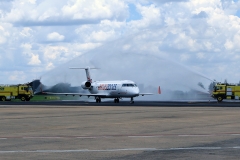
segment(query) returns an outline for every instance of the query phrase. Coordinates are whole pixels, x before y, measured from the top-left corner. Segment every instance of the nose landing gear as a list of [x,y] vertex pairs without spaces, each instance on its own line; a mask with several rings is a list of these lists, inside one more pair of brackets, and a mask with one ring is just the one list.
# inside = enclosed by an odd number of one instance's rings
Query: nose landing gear
[[119,98],[115,98],[114,101],[114,103],[119,103]]
[[94,98],[96,99],[96,103],[101,103],[101,98],[99,97]]
[[134,102],[134,100],[132,96],[131,99],[130,104],[133,104]]

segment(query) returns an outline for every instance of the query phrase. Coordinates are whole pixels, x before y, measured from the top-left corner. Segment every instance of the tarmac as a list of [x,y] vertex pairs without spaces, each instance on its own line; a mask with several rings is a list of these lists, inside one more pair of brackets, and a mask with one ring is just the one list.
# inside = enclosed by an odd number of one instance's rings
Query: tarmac
[[146,159],[152,160],[165,159],[239,159],[240,155],[240,103],[192,102],[135,102],[134,106],[126,102],[116,104],[109,102],[105,102],[100,104],[87,102],[71,101],[66,102],[57,101],[53,102],[0,102],[0,159],[61,159],[95,159],[99,160]]

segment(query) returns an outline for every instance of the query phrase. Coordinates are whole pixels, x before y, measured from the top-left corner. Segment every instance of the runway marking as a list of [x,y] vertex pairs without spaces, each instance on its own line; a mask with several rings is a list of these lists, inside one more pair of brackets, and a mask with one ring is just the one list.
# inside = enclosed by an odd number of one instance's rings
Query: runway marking
[[82,139],[96,139],[98,137],[77,137],[75,138]]
[[184,137],[198,137],[211,136],[215,136],[210,134],[208,135],[179,135],[177,136]]
[[220,136],[240,136],[240,133],[214,133],[212,134],[168,134],[144,135],[111,135],[87,136],[83,135],[69,136],[65,135],[67,136],[34,136],[14,137],[0,137],[0,140],[11,139],[95,139],[120,138],[120,137],[122,138],[126,137],[127,138],[153,138],[170,137],[177,137],[175,136],[182,137],[203,137]]
[[127,136],[130,138],[150,138],[163,137],[162,135],[157,136],[159,135],[155,136]]
[[61,137],[21,137],[24,139],[59,139],[63,137]]
[[240,146],[236,146],[232,147],[195,147],[177,148],[168,148],[164,149],[158,148],[129,148],[111,149],[106,149],[92,150],[86,149],[68,150],[16,150],[0,151],[0,154],[15,153],[58,153],[75,152],[114,152],[131,151],[170,151],[187,150],[217,150],[234,149],[240,149]]
[[230,134],[233,136],[239,136],[240,134]]

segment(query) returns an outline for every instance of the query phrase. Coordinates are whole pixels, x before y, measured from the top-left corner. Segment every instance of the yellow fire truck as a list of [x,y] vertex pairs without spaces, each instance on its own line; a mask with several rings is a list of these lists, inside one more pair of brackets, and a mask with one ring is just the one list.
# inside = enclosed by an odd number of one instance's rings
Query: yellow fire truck
[[32,87],[28,84],[20,84],[18,85],[0,85],[0,100],[3,101],[7,101],[5,100],[10,101],[12,99],[21,99],[23,101],[28,101],[34,96],[33,93]]
[[240,86],[235,84],[221,83],[216,83],[216,86],[215,84],[214,89],[212,93],[212,97],[218,100],[218,102],[220,102],[224,99],[232,99],[239,100],[240,98]]

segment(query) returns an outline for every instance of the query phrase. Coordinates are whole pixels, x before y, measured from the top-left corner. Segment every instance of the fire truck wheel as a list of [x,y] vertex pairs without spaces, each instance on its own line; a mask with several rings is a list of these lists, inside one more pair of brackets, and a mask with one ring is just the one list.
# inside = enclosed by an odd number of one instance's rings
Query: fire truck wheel
[[21,101],[26,101],[26,99],[23,95],[21,98]]
[[218,102],[220,102],[224,99],[220,96],[217,98]]
[[6,101],[6,97],[4,95],[2,98],[1,96],[1,101]]

